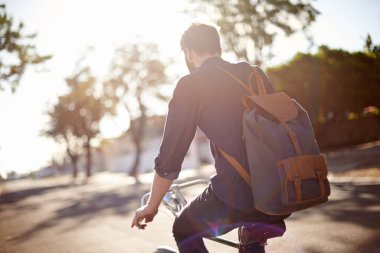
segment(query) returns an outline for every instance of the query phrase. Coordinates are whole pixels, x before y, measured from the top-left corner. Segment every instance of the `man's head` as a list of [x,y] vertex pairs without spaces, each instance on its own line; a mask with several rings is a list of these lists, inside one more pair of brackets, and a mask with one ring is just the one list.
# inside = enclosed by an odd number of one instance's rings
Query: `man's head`
[[197,67],[201,65],[205,59],[215,56],[221,56],[221,49],[220,40],[218,32],[215,27],[209,25],[203,24],[193,24],[183,33],[181,41],[181,49],[184,51],[187,65],[190,71]]

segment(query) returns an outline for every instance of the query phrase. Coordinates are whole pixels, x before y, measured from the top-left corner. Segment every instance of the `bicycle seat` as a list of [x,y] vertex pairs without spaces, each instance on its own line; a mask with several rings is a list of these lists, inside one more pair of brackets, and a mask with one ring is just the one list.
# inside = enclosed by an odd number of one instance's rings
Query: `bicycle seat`
[[259,222],[250,224],[245,226],[239,227],[238,231],[239,241],[242,246],[248,245],[250,244],[259,242],[265,245],[267,240],[271,238],[280,237],[285,233],[286,229],[285,223],[282,219],[281,221],[271,222]]

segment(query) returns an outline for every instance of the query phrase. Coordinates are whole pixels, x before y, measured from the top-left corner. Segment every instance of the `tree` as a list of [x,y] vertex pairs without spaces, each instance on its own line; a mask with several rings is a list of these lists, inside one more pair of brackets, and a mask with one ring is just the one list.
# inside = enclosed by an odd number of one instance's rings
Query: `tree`
[[141,43],[137,44],[127,44],[117,49],[114,56],[111,66],[110,78],[105,83],[105,96],[109,104],[113,104],[115,106],[120,105],[124,107],[129,116],[130,125],[128,131],[134,144],[135,152],[135,157],[129,174],[137,179],[138,172],[138,168],[142,151],[142,142],[145,131],[148,111],[150,107],[153,107],[155,102],[166,100],[166,97],[161,93],[160,86],[166,82],[167,78],[165,71],[165,65],[159,60],[157,45],[153,44],[148,44]]
[[300,30],[304,31],[315,19],[319,12],[308,1],[274,0],[236,0],[232,1],[216,0],[205,1],[201,0],[190,0],[190,2],[208,6],[215,10],[217,23],[221,30],[221,33],[225,40],[227,48],[235,53],[238,58],[253,62],[252,51],[253,48],[254,60],[256,64],[261,64],[265,58],[271,57],[271,47],[275,38],[279,32],[285,33],[287,37]]
[[10,86],[11,91],[15,92],[21,78],[24,73],[27,66],[30,65],[37,65],[42,63],[51,58],[51,55],[40,56],[36,51],[36,47],[32,44],[32,40],[36,37],[36,34],[25,35],[23,31],[24,25],[22,22],[16,25],[12,17],[8,16],[5,4],[1,4],[0,7],[0,91],[6,89],[6,86]]
[[76,177],[77,171],[77,164],[79,156],[84,148],[87,154],[86,173],[87,178],[91,176],[91,169],[92,165],[91,160],[92,155],[91,148],[91,140],[95,138],[99,133],[99,123],[102,118],[108,111],[104,105],[104,101],[102,97],[96,95],[96,87],[95,89],[96,79],[92,74],[89,67],[84,67],[65,80],[69,89],[68,93],[59,97],[58,102],[48,114],[50,117],[50,124],[48,129],[44,131],[44,134],[51,136],[58,140],[64,141],[66,145],[66,151],[71,160],[73,167],[73,176]]
[[72,126],[75,124],[75,115],[74,111],[67,109],[67,96],[62,96],[58,98],[58,103],[47,113],[50,119],[49,128],[43,131],[42,134],[54,138],[57,142],[64,143],[66,147],[66,151],[67,155],[70,159],[71,163],[73,177],[76,178],[78,171],[78,162],[82,149],[83,143],[82,139],[77,137],[73,134],[74,130]]
[[321,46],[317,54],[297,54],[290,62],[267,70],[269,76],[277,87],[277,90],[283,90],[298,101],[309,112],[314,124],[319,123],[323,123],[329,120],[339,121],[347,118],[348,113],[354,113],[360,115],[365,107],[372,106],[380,107],[380,59],[362,52],[355,52],[351,53],[343,50],[335,49],[330,49],[325,46]]
[[380,58],[380,45],[374,45],[371,37],[370,34],[367,34],[367,35],[364,46],[364,52],[369,55],[376,56],[374,57]]

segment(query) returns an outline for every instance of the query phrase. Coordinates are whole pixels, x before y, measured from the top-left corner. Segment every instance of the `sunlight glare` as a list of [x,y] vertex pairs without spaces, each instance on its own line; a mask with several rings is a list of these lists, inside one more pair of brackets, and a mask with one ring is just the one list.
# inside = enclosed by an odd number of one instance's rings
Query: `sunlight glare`
[[[26,2],[22,5],[10,2],[18,12],[12,11],[16,19],[20,19],[25,22],[27,31],[38,34],[35,41],[38,48],[44,54],[53,54],[53,59],[45,65],[51,71],[37,75],[32,71],[27,71],[21,82],[17,93],[12,98],[12,102],[6,98],[0,102],[2,109],[7,110],[2,126],[0,158],[0,169],[2,174],[12,170],[23,172],[36,170],[47,164],[58,149],[58,145],[40,135],[41,129],[45,128],[45,120],[34,120],[38,118],[45,118],[44,114],[48,105],[54,104],[57,100],[57,96],[67,91],[64,80],[75,71],[78,60],[90,45],[94,50],[85,61],[91,68],[99,83],[106,79],[115,48],[127,43],[144,42],[150,42],[157,43],[162,56],[167,58],[180,55],[179,39],[183,31],[188,24],[186,16],[182,11],[187,0],[164,0],[160,1],[150,0],[141,0],[137,1],[123,0],[96,1],[88,0],[77,1],[73,0],[61,1],[54,0],[50,1],[38,1],[34,4]],[[113,119],[104,119],[101,123],[101,131],[105,138],[113,138],[122,134],[129,126],[128,116],[123,114]],[[20,126],[29,125],[28,135],[33,136],[27,139],[13,130],[15,125]],[[25,108],[25,104],[17,101],[29,101],[32,97],[34,106]],[[14,115],[29,115],[33,119],[21,118],[15,122]],[[16,152],[17,146],[23,146],[22,152]],[[38,85],[38,94],[31,84]],[[17,159],[17,155],[22,155],[26,159]],[[1,94],[8,98],[9,94]],[[36,149],[39,152],[29,152]],[[53,143],[57,149],[52,148]],[[14,143],[18,139],[18,145]],[[17,103],[17,107],[12,106]]]

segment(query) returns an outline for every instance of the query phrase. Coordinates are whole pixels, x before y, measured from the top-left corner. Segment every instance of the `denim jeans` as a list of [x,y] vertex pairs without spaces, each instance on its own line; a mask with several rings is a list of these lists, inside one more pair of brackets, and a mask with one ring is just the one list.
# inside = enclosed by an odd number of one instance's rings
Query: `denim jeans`
[[[213,192],[210,185],[202,193],[184,207],[180,214],[176,219],[173,226],[173,234],[180,252],[181,253],[204,253],[208,252],[203,241],[203,237],[215,237],[226,233],[238,227],[254,222],[263,221],[261,222],[269,221],[272,217],[254,209],[247,211],[241,211],[230,206],[218,199]],[[264,247],[258,244],[253,247],[257,248],[253,252],[264,252]]]

